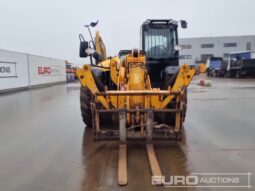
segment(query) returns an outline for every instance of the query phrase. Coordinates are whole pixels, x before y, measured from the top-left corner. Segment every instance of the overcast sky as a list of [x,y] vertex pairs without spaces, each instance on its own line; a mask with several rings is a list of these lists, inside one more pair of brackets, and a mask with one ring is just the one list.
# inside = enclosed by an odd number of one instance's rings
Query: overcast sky
[[139,48],[139,34],[140,26],[144,20],[151,18],[163,19],[172,18],[177,20],[184,19],[188,21],[188,28],[184,30],[180,28],[180,37],[196,37],[242,35],[255,35],[255,29],[254,16],[255,4],[255,0],[124,0],[103,0],[99,1],[91,0],[90,1],[84,0],[0,0],[0,21],[1,25],[0,30],[0,48],[4,49],[30,53],[45,56],[66,59],[77,64],[87,61],[79,58],[78,54],[79,46],[78,34],[83,33],[88,39],[88,34],[83,26],[91,21],[100,20],[97,27],[100,31],[106,45],[108,55],[116,55],[120,49],[124,49]]

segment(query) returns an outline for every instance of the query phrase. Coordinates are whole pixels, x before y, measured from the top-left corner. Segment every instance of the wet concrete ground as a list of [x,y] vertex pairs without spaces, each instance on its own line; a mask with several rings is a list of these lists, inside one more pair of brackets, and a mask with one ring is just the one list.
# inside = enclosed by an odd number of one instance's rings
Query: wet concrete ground
[[[0,191],[66,191],[99,190],[202,190],[249,190],[245,188],[199,188],[195,189],[187,188],[167,188],[155,186],[151,186],[151,174],[144,144],[129,144],[128,149],[128,187],[118,187],[117,181],[118,143],[108,142],[93,143],[90,129],[84,130],[79,108],[79,84],[70,84],[68,85],[60,85],[9,94],[0,95]],[[155,144],[157,155],[164,175],[186,175],[196,172],[209,173],[241,173],[254,172],[255,168],[255,116],[255,80],[242,80],[214,78],[212,87],[202,87],[192,84],[189,89],[189,98],[188,111],[185,123],[185,130],[186,138],[181,145],[174,142]],[[250,182],[255,186],[254,174]]]

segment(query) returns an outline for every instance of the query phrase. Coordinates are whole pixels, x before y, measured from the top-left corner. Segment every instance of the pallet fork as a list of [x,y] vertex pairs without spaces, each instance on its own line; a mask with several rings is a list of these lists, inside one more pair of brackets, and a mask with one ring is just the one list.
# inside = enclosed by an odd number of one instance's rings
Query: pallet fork
[[[127,140],[144,140],[146,143],[146,149],[150,165],[152,176],[162,177],[162,174],[159,163],[156,156],[155,150],[153,144],[153,140],[168,140],[170,139],[181,140],[182,133],[183,119],[182,112],[183,114],[183,107],[180,101],[180,98],[182,94],[181,92],[170,92],[167,94],[174,94],[177,98],[175,103],[177,108],[171,109],[116,109],[114,110],[100,109],[93,105],[92,109],[94,114],[93,119],[95,119],[93,125],[94,133],[95,137],[95,141],[106,140],[119,140],[119,150],[118,173],[118,184],[123,186],[127,185],[128,181],[127,168]],[[117,113],[119,117],[119,130],[101,129],[100,126],[99,115],[105,113]],[[137,112],[142,115],[146,116],[143,126],[145,129],[140,132],[132,132],[131,134],[132,127],[127,127],[127,116]],[[175,126],[169,126],[165,124],[161,125],[157,125],[154,121],[154,113],[158,112],[175,113],[176,121]],[[139,95],[145,92],[129,92],[129,94],[134,95]],[[97,93],[96,96],[102,96],[102,93]],[[116,96],[123,93],[119,92]],[[106,91],[104,94],[110,93]]]
[[[118,184],[121,185],[125,185],[128,183],[127,174],[127,149],[126,138],[127,140],[126,133],[126,114],[125,110],[123,110],[119,112],[119,117],[120,137],[119,152],[118,173]],[[161,170],[158,162],[152,142],[153,121],[154,116],[152,110],[147,110],[146,131],[147,132],[146,137],[146,147],[151,169],[152,175],[153,176],[162,176]]]

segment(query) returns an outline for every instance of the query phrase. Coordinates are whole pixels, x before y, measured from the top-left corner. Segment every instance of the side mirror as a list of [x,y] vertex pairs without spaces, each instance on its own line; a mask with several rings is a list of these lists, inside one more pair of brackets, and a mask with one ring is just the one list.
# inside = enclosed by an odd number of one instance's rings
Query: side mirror
[[185,20],[181,20],[181,27],[185,29],[187,28],[187,22]]
[[87,41],[81,41],[80,43],[80,47],[79,54],[81,58],[87,57],[88,55],[86,51],[89,47],[89,45]]

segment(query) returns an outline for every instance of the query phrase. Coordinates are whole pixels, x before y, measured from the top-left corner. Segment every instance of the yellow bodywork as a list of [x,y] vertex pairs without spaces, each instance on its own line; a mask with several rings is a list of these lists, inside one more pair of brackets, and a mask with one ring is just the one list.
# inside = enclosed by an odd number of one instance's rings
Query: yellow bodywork
[[105,46],[101,37],[99,33],[99,31],[96,31],[95,41],[96,51],[97,52],[102,56],[103,60],[106,60],[107,59],[106,50]]
[[[183,65],[181,66],[176,80],[173,86],[168,88],[168,90],[160,90],[156,88],[152,88],[150,82],[150,78],[147,72],[146,63],[146,57],[140,53],[137,57],[131,54],[127,56],[122,60],[116,57],[103,61],[102,65],[110,67],[109,68],[111,80],[117,85],[117,90],[108,91],[106,87],[105,95],[96,96],[97,101],[101,103],[106,110],[111,108],[116,109],[163,109],[176,97],[171,93],[178,93],[183,94],[184,90],[189,84],[195,74],[195,69],[191,68],[187,65]],[[99,92],[92,74],[92,67],[89,65],[84,65],[82,69],[77,69],[77,75],[79,78],[82,85],[89,88],[91,92],[95,95]],[[128,95],[131,91],[133,95]]]
[[[181,142],[183,134],[183,124],[185,119],[187,99],[186,89],[196,73],[196,69],[185,64],[180,66],[177,74],[172,74],[166,67],[172,63],[176,63],[177,58],[167,60],[167,62],[161,63],[162,58],[158,58],[156,64],[162,65],[154,73],[152,65],[147,66],[145,52],[137,50],[124,50],[119,53],[120,57],[115,57],[107,58],[105,46],[98,32],[96,32],[94,43],[95,50],[100,56],[99,58],[91,54],[90,58],[94,57],[96,64],[91,61],[91,65],[84,65],[82,69],[77,69],[76,73],[80,81],[82,86],[87,88],[81,88],[81,106],[83,119],[87,127],[89,121],[85,117],[91,119],[91,123],[93,130],[93,136],[95,141],[108,140],[118,140],[120,144],[118,169],[118,183],[121,185],[127,185],[127,163],[126,159],[127,151],[127,146],[126,144],[128,140],[137,140],[146,141],[147,145],[147,150],[153,176],[157,176],[161,177],[162,175],[152,144],[154,140],[167,140],[174,139]],[[158,82],[159,79],[164,79],[161,84],[165,89],[153,88],[151,81],[151,76],[155,74],[156,79],[153,83]],[[155,22],[159,22],[161,27],[163,19]],[[84,105],[87,107],[85,113],[83,109]],[[168,26],[173,24],[169,24],[172,20],[167,21]],[[161,33],[165,33],[165,27]],[[159,47],[153,45],[151,48]]]
[[198,73],[206,73],[206,64],[202,63],[198,65]]
[[[96,51],[103,56],[103,61],[99,62],[96,66],[84,65],[82,69],[77,69],[76,73],[83,87],[87,87],[94,96],[93,103],[90,103],[95,116],[95,121],[96,131],[99,132],[99,110],[106,112],[113,112],[123,110],[123,109],[128,111],[126,115],[126,120],[128,124],[134,125],[141,124],[141,132],[143,132],[144,122],[147,118],[147,114],[144,114],[144,111],[153,110],[157,112],[175,112],[175,131],[179,132],[183,120],[181,115],[183,110],[182,104],[186,104],[182,101],[186,88],[187,88],[196,72],[195,68],[192,68],[187,65],[180,66],[178,74],[172,87],[162,90],[158,88],[152,88],[149,75],[147,70],[146,57],[143,53],[137,50],[134,50],[129,54],[121,58],[117,57],[106,59],[106,54],[105,47],[98,32],[97,32],[95,37]],[[99,68],[104,72],[109,72],[110,80],[116,85],[116,89],[112,90],[108,90],[108,86],[104,85],[104,90],[99,91],[95,81],[95,77],[92,71],[95,68]],[[168,106],[174,100],[174,105],[169,111]]]

